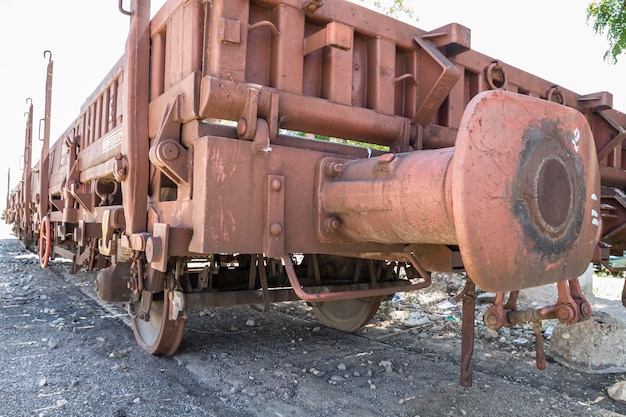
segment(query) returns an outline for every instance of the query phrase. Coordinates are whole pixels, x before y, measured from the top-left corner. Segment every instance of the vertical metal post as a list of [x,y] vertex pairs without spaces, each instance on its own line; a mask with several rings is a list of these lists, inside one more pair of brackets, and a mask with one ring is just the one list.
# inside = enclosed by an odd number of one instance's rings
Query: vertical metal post
[[29,104],[28,116],[26,124],[24,154],[24,166],[23,177],[24,181],[23,204],[23,214],[22,218],[25,226],[25,235],[30,238],[32,231],[31,212],[30,203],[33,201],[32,196],[31,182],[32,176],[32,139],[33,117],[33,107],[32,100],[26,99]]
[[470,387],[472,384],[472,378],[471,359],[473,354],[474,340],[475,301],[475,283],[468,278],[463,292],[462,321],[461,358],[460,384],[465,387]]
[[53,63],[52,56],[50,51],[44,51],[44,58],[47,56],[49,60],[47,67],[44,119],[44,131],[43,142],[40,161],[39,178],[39,192],[38,215],[40,220],[47,215],[48,210],[49,190],[49,157],[50,135],[51,106],[52,96]]
[[[9,215],[8,214],[9,207],[10,201],[10,167],[8,170],[7,186],[6,201],[5,212],[5,216]],[[8,222],[8,217],[5,217],[5,222]]]
[[122,143],[122,154],[126,158],[125,177],[122,182],[122,188],[127,235],[145,231],[147,226],[147,207],[149,172],[149,145],[148,122],[150,51],[150,0],[131,0],[131,19],[130,32],[126,47],[125,81],[126,85],[126,106],[124,116],[125,133]]
[[546,359],[545,351],[543,346],[542,331],[542,323],[539,321],[535,321],[533,324],[533,330],[535,334],[536,365],[537,369],[543,370],[546,369],[547,364]]

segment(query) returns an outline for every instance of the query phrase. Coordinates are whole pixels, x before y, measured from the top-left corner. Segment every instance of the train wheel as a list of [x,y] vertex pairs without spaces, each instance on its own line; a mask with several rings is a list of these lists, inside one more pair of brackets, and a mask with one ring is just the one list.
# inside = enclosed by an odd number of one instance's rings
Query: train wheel
[[381,303],[386,297],[368,297],[366,298],[330,301],[314,304],[312,307],[314,315],[323,325],[343,331],[352,333],[356,331],[371,320],[378,310]]
[[172,356],[178,348],[182,339],[186,319],[181,317],[176,320],[170,320],[170,308],[169,289],[162,292],[154,295],[150,305],[150,312],[148,321],[135,317],[131,319],[136,340],[141,347],[151,354],[155,355]]
[[40,264],[42,268],[47,268],[49,264],[50,257],[51,251],[51,231],[50,222],[48,216],[45,216],[42,218],[39,236],[39,258]]

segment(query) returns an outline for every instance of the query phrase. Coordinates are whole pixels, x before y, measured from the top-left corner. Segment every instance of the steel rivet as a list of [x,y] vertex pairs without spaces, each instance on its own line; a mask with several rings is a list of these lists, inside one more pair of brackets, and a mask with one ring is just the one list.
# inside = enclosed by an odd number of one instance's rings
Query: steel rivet
[[269,230],[271,235],[276,236],[280,235],[282,232],[282,226],[281,224],[277,222],[274,222],[270,225]]
[[282,182],[278,179],[273,179],[271,182],[271,187],[272,191],[277,192],[278,192],[281,190],[282,186]]

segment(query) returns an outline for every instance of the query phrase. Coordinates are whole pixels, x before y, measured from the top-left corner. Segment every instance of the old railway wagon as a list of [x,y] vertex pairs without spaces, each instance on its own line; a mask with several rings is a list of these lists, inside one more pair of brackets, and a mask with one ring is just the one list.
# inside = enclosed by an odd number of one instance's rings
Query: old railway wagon
[[[605,92],[581,95],[470,49],[470,30],[456,23],[428,32],[343,0],[170,0],[150,19],[150,1],[132,0],[129,11],[130,31],[125,53],[85,103],[78,117],[53,144],[49,130],[52,59],[49,55],[43,151],[39,163],[31,168],[32,104],[26,130],[24,179],[7,201],[16,232],[28,243],[36,243],[43,268],[54,254],[74,260],[74,268],[99,269],[95,289],[102,300],[125,303],[139,344],[152,354],[172,355],[179,345],[188,312],[198,307],[261,304],[300,299],[310,303],[321,324],[353,332],[372,319],[382,301],[394,293],[429,287],[432,271],[466,271],[467,283],[464,293],[462,383],[470,383],[469,363],[473,338],[475,285],[499,294],[484,319],[491,329],[555,317],[568,324],[590,317],[590,306],[576,281],[592,260],[605,261],[610,251],[623,252],[626,225],[624,151],[626,116],[612,109],[612,94]],[[558,300],[540,310],[518,311],[515,304],[517,290],[558,282]],[[543,367],[540,340],[538,336],[538,365]]]

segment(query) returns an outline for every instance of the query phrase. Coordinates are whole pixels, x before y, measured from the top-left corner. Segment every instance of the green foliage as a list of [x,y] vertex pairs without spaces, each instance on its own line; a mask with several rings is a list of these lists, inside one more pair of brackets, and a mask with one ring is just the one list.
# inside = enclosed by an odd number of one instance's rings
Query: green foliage
[[378,313],[381,317],[387,317],[387,316],[393,308],[393,304],[391,300],[387,300],[382,302],[379,308]]
[[405,2],[409,5],[406,5],[404,0],[358,0],[364,3],[369,4],[382,13],[395,18],[398,19],[404,18],[405,21],[418,21],[412,8],[409,1]]
[[375,7],[381,10],[386,14],[395,18],[399,18],[403,15],[407,17],[411,20],[415,18],[414,12],[412,7],[405,5],[403,0],[396,0],[384,2],[385,4],[384,6],[380,0],[375,0],[373,3]]
[[609,48],[604,55],[604,59],[611,64],[616,64],[618,56],[622,54],[626,49],[626,0],[598,0],[591,3],[587,8],[587,22],[592,21],[595,33],[605,35],[609,43]]
[[306,138],[326,141],[360,147],[372,149],[385,151],[389,151],[389,147],[382,145],[372,144],[365,142],[332,137],[327,136],[318,134],[312,134],[304,132],[295,131],[287,130],[281,130],[281,133]]
[[324,140],[327,140],[331,142],[339,143],[366,148],[379,150],[386,151],[390,151],[388,146],[373,144],[357,141],[345,139],[337,138],[328,138]]

